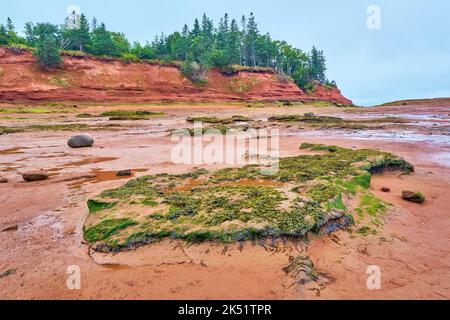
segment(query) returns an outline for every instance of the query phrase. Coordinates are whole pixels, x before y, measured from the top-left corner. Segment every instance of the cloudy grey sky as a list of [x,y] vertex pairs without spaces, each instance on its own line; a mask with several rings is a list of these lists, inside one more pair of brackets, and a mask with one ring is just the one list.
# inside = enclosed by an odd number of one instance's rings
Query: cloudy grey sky
[[[0,0],[0,22],[10,15],[20,32],[27,21],[61,23],[65,18],[67,6],[77,4],[89,18],[96,17],[114,31],[122,31],[133,41],[151,40],[163,30],[166,34],[181,29],[185,22],[190,25],[195,17],[200,17],[204,12],[216,21],[226,12],[236,18],[254,11],[262,32],[270,32],[273,38],[286,41],[299,48],[308,50],[314,45],[324,50],[328,60],[328,77],[337,81],[344,94],[358,104],[371,105],[393,100],[413,98],[450,97],[450,0],[318,0],[314,1],[294,0],[232,0],[222,1],[200,0],[68,0],[13,0]],[[381,30],[371,30],[367,28],[367,8],[371,5],[377,5],[381,10]]]

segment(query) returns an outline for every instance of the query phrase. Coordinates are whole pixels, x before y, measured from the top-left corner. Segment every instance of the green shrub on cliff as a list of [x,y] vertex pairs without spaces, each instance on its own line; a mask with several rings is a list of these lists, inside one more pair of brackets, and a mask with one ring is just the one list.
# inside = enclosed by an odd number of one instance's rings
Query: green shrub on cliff
[[45,70],[49,70],[57,68],[61,64],[62,60],[60,50],[57,42],[55,38],[51,36],[46,36],[43,40],[39,41],[35,55],[40,66]]
[[204,66],[199,63],[190,61],[187,61],[182,64],[181,69],[182,74],[193,82],[197,84],[206,84],[207,80],[206,76],[208,69]]

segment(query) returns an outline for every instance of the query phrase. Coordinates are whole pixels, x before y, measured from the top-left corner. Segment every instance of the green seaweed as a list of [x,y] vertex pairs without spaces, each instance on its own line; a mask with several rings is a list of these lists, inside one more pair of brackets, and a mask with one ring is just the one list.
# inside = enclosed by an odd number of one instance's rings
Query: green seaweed
[[210,117],[206,116],[202,117],[191,117],[187,118],[187,122],[201,122],[213,124],[223,124],[221,125],[231,124],[235,122],[247,122],[251,121],[251,119],[247,117],[239,115],[235,115],[230,118],[225,118],[221,119],[216,117]]
[[[349,223],[353,221],[343,200],[358,193],[363,194],[359,212],[366,212],[375,219],[381,215],[388,207],[368,192],[373,171],[386,170],[410,170],[413,166],[392,154],[370,149],[353,150],[334,146],[303,144],[300,148],[324,152],[318,155],[302,155],[280,159],[280,168],[275,174],[268,176],[262,174],[262,167],[258,165],[251,165],[240,168],[227,168],[212,172],[202,169],[179,175],[162,174],[134,179],[119,188],[102,192],[98,198],[100,202],[117,201],[117,206],[101,211],[102,218],[114,217],[118,213],[134,219],[136,215],[128,214],[129,204],[142,207],[144,213],[150,205],[154,213],[138,220],[139,228],[134,234],[118,235],[114,238],[114,250],[127,249],[161,240],[163,238],[181,239],[191,242],[205,241],[210,240],[224,242],[242,241],[271,237],[288,237],[303,238],[310,232],[319,232],[327,226],[331,219],[344,219]],[[87,234],[88,239],[93,240],[103,250],[110,244],[101,237]],[[87,226],[91,225],[89,217]]]
[[94,213],[100,212],[100,211],[113,208],[116,204],[117,206],[117,202],[108,203],[106,202],[102,202],[95,200],[90,199],[87,203],[89,211],[91,214]]
[[99,241],[108,239],[112,236],[116,234],[120,231],[125,229],[131,226],[137,225],[138,223],[130,219],[125,218],[123,219],[111,219],[105,220],[98,224],[85,230],[84,235],[85,240],[89,242],[89,243],[93,243]]
[[367,193],[362,196],[360,203],[360,206],[363,210],[364,211],[371,216],[377,216],[385,213],[387,209],[387,205],[382,201],[372,194],[371,193]]
[[367,226],[363,226],[357,230],[357,233],[363,236],[376,235],[377,233],[377,231]]
[[136,111],[128,110],[115,110],[111,111],[100,113],[100,117],[109,117],[110,120],[120,121],[129,120],[147,120],[152,118],[155,117],[164,115],[166,113],[160,112],[156,112],[141,110]]

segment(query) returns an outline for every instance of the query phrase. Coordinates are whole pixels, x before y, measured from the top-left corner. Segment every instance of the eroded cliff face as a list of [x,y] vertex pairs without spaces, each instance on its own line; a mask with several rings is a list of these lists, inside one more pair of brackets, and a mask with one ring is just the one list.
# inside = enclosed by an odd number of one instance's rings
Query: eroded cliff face
[[292,101],[325,100],[347,105],[353,103],[343,96],[338,88],[330,89],[319,87],[311,94],[303,92],[296,84],[270,72],[254,72],[242,71],[233,76],[227,76],[215,70],[210,71],[208,75],[208,83],[204,85],[196,85],[181,75],[179,68],[175,65],[162,65],[146,63],[126,63],[119,60],[88,57],[79,57],[65,56],[63,64],[60,69],[50,72],[45,72],[40,69],[31,53],[27,51],[13,52],[6,48],[0,48],[0,101],[79,101],[102,102],[147,102],[170,101],[198,102],[253,101],[272,101],[287,100]]

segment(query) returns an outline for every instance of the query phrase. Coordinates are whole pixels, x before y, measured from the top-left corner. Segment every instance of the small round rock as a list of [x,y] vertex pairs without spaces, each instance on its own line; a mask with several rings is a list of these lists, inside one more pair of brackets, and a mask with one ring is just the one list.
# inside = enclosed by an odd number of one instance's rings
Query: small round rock
[[92,147],[94,143],[94,139],[89,135],[77,135],[68,140],[68,146],[72,148],[85,148]]
[[22,174],[22,178],[26,181],[30,182],[39,181],[45,180],[49,178],[49,174],[47,172],[43,171],[29,171],[31,172],[26,172]]
[[117,172],[117,176],[119,177],[130,176],[132,175],[132,171],[129,169],[125,170],[121,170]]

